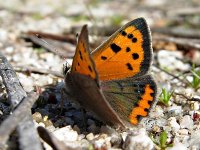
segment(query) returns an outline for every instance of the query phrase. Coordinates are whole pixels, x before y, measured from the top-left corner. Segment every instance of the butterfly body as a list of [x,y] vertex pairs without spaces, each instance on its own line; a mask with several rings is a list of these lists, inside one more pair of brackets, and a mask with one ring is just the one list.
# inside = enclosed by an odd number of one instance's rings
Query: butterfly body
[[137,125],[142,117],[146,117],[152,107],[156,102],[156,96],[157,88],[153,78],[148,73],[152,58],[152,52],[150,34],[148,26],[143,18],[139,18],[128,23],[116,32],[106,41],[90,54],[89,47],[87,26],[84,26],[79,37],[78,43],[72,65],[71,69],[66,73],[65,80],[66,85],[70,92],[81,105],[91,110],[106,123],[124,127],[131,124],[133,125]]

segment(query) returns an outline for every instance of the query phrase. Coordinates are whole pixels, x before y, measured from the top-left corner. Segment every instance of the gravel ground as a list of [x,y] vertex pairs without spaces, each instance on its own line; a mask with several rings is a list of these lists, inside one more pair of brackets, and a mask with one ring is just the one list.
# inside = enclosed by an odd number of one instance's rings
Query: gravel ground
[[[158,149],[162,147],[159,140],[165,130],[167,134],[166,146],[168,150],[187,149],[196,150],[200,149],[200,127],[199,123],[200,113],[200,88],[196,89],[188,83],[192,83],[194,76],[191,71],[192,70],[191,59],[195,61],[197,65],[200,65],[200,51],[196,50],[193,51],[193,57],[188,57],[183,50],[175,45],[175,50],[171,50],[172,46],[168,42],[169,50],[166,45],[154,51],[154,63],[152,67],[151,72],[157,82],[159,90],[158,95],[160,101],[162,89],[166,89],[172,96],[169,102],[163,103],[159,101],[148,117],[143,119],[139,126],[131,128],[127,131],[121,132],[105,125],[90,112],[86,110],[86,126],[83,125],[83,114],[80,106],[70,101],[63,92],[64,83],[62,78],[59,78],[50,74],[45,74],[17,72],[18,77],[26,92],[41,88],[41,94],[39,99],[33,107],[33,118],[36,126],[43,126],[56,136],[60,140],[67,144],[76,148],[79,147],[86,149]],[[34,67],[40,70],[49,70],[62,72],[63,65],[66,60],[70,63],[73,62],[71,58],[64,59],[56,54],[47,51],[42,48],[35,47],[30,43],[21,38],[24,33],[31,30],[45,32],[60,35],[69,32],[74,27],[80,27],[86,23],[90,26],[105,26],[115,23],[119,25],[138,17],[142,17],[146,18],[149,24],[154,27],[167,23],[163,17],[168,17],[175,12],[176,3],[184,2],[179,0],[170,5],[166,0],[154,1],[145,0],[141,2],[137,1],[127,1],[125,4],[124,1],[70,1],[58,0],[55,2],[48,0],[41,1],[37,0],[31,1],[10,0],[0,2],[0,50],[14,67]],[[7,100],[7,96],[4,85],[0,81],[0,119],[3,120],[9,114],[10,110]],[[190,2],[186,1],[181,7],[185,8],[199,4],[198,0]],[[172,11],[163,11],[163,9],[159,9],[160,6],[167,8]],[[44,144],[45,149],[52,149],[45,142]],[[91,41],[99,37],[91,36]],[[192,71],[198,71],[199,67]],[[53,47],[55,46],[48,43]]]

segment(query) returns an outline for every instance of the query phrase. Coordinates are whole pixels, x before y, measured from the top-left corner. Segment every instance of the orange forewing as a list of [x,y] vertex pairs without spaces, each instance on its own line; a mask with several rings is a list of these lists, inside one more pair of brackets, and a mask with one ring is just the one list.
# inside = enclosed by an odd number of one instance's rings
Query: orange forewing
[[[120,29],[114,34],[104,43],[97,48],[92,54],[100,80],[108,80],[121,79],[134,76],[141,72],[142,68],[146,74],[148,67],[145,68],[145,71],[142,67],[142,63],[146,61],[147,64],[150,63],[151,57],[151,52],[152,50],[150,45],[149,44],[147,49],[148,53],[146,56],[150,58],[145,58],[144,41],[144,36],[149,37],[149,30],[145,21],[143,18],[138,19],[138,20],[143,23],[136,26],[134,25],[136,21],[133,21],[129,23]],[[150,38],[146,38],[145,40],[149,43],[150,43]]]
[[89,49],[88,36],[88,32],[86,24],[85,26],[83,26],[81,33],[79,37],[78,42],[76,49],[75,55],[74,56],[71,70],[72,72],[76,72],[84,75],[89,76],[94,79],[98,78],[97,77],[97,75],[93,61],[91,58]]

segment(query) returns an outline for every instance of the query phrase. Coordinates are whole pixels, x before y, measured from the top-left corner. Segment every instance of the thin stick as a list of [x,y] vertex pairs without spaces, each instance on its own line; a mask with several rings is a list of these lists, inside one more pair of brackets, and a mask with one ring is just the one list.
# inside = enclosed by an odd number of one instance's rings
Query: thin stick
[[169,35],[175,37],[187,38],[200,39],[200,31],[198,30],[191,29],[187,29],[187,30],[183,28],[172,27],[168,28],[164,27],[166,28],[151,28],[152,32],[155,32]]
[[29,66],[28,67],[24,66],[15,66],[15,71],[20,72],[29,72],[41,74],[50,74],[60,78],[64,78],[63,74],[59,72],[56,71],[52,71],[47,69],[41,69]]
[[32,106],[38,98],[39,95],[33,92],[30,92],[27,97],[22,100],[22,101],[19,105],[13,112],[10,116],[1,123],[0,130],[0,148],[1,150],[1,146],[5,144],[9,137],[9,136],[14,130],[19,123],[27,116],[27,112],[30,111],[30,110]]
[[174,92],[176,93],[173,94],[179,95],[183,97],[189,101],[200,101],[200,98],[196,98],[194,97],[190,98],[181,93]]
[[62,142],[60,141],[54,136],[50,133],[44,128],[40,126],[40,127],[37,128],[39,134],[42,139],[47,143],[55,150],[82,150],[80,149],[82,148],[78,147],[73,148],[73,147],[68,145],[68,146]]
[[169,37],[153,36],[153,39],[159,41],[171,42],[176,44],[179,45],[187,47],[196,49],[200,50],[200,40],[189,39],[183,38]]
[[177,76],[176,76],[173,74],[168,72],[157,65],[154,65],[155,67],[169,75],[176,79],[177,79],[183,83],[184,85],[188,85],[189,81],[188,83],[181,79]]
[[[14,130],[17,125],[17,132],[19,135],[19,145],[21,150],[33,150],[37,149],[38,150],[42,150],[42,147],[36,131],[34,127],[34,124],[31,115],[31,111],[29,108],[28,112],[20,113],[25,115],[25,117],[22,117],[21,121],[19,124],[15,124],[12,122],[10,123],[11,127],[10,126],[11,130],[8,130],[9,132],[5,132],[5,127],[7,127],[8,126],[3,126],[1,130],[2,134],[0,134],[1,136],[4,135],[3,139],[1,140],[0,141],[2,141],[1,147],[6,147],[6,141],[8,138],[10,134],[10,131]],[[18,78],[13,68],[9,63],[4,55],[0,53],[0,74],[2,78],[4,85],[5,85],[9,100],[13,109],[13,110],[18,107],[18,106],[21,102],[27,95],[20,83]],[[19,107],[23,110],[20,111],[27,110],[23,107],[24,108]],[[18,115],[14,117],[16,118],[20,117]]]
[[0,74],[2,78],[4,84],[6,88],[6,90],[8,94],[8,98],[10,101],[12,107],[15,108],[21,101],[25,96],[26,98],[26,93],[22,87],[16,74],[12,67],[7,60],[5,56],[2,56],[4,55],[0,53]]

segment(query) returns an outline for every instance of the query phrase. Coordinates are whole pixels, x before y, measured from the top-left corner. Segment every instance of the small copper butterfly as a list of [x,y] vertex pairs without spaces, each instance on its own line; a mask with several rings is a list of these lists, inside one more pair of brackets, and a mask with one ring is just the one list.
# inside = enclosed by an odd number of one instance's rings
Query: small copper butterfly
[[137,125],[142,117],[146,117],[152,107],[156,102],[157,87],[155,81],[148,73],[152,60],[152,51],[150,30],[144,18],[138,18],[128,23],[114,33],[108,40],[103,43],[94,51],[90,52],[89,47],[87,25],[83,26],[82,30],[78,39],[78,42],[73,60],[71,69],[65,68],[65,81],[68,92],[83,106],[91,110],[105,122],[111,125],[125,127],[130,124]]

